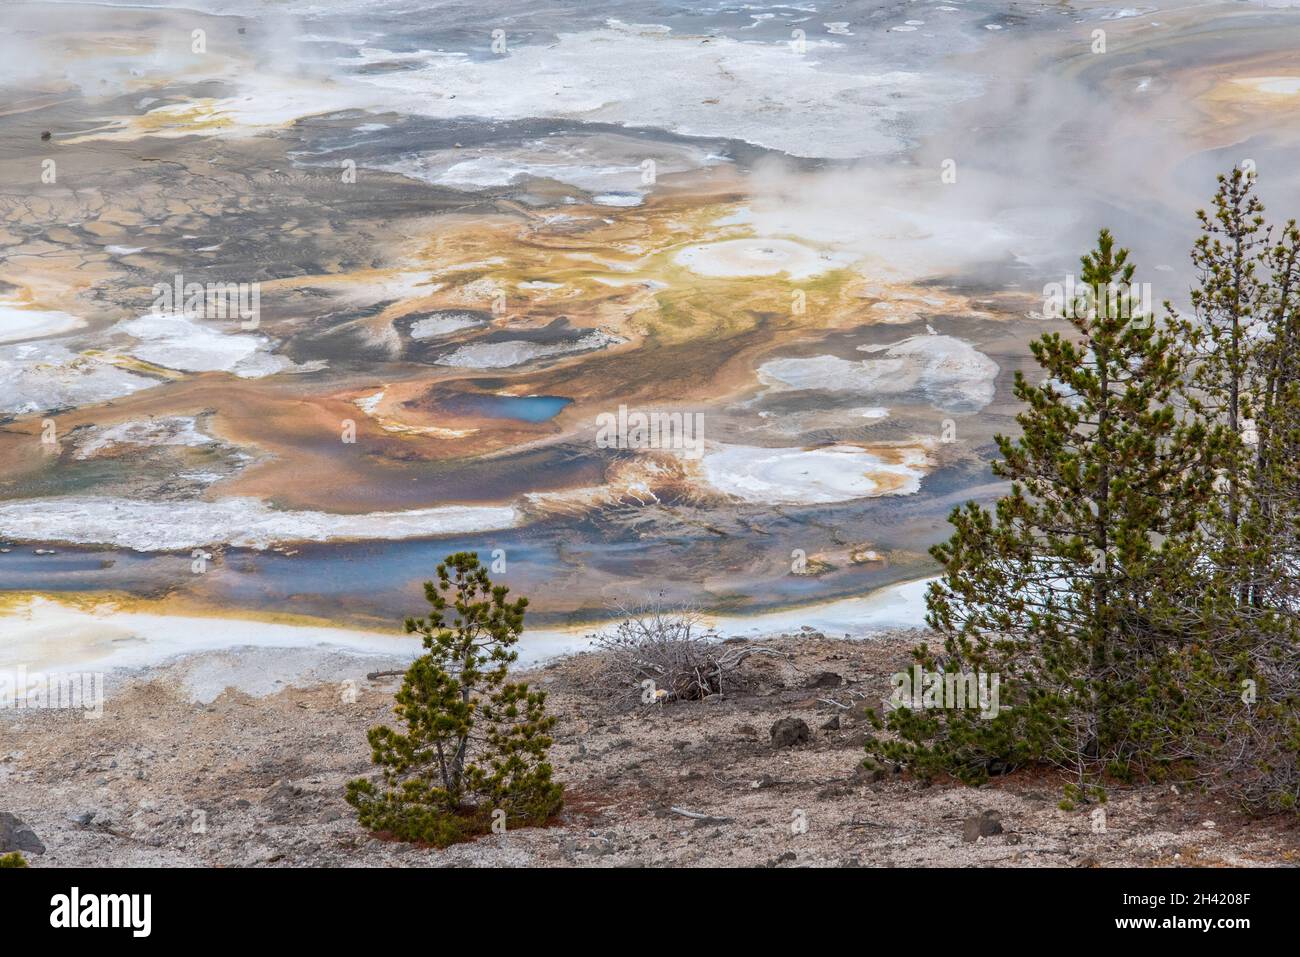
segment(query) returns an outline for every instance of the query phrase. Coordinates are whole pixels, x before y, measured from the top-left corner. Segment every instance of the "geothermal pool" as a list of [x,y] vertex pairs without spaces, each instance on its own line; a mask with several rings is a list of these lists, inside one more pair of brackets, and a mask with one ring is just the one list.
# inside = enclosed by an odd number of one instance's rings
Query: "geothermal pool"
[[[536,648],[558,646],[620,606],[652,598],[699,607],[728,629],[921,625],[923,580],[952,507],[1000,494],[988,468],[997,434],[1015,431],[1014,375],[1037,375],[1027,342],[1058,325],[1043,316],[1044,285],[1065,282],[1100,226],[1112,228],[1160,299],[1185,304],[1195,217],[1222,170],[1253,163],[1264,200],[1282,219],[1300,212],[1300,7],[1287,3],[914,2],[641,4],[419,3],[409,0],[26,2],[5,3],[0,69],[0,615],[24,649],[69,625],[90,650],[133,637],[162,649],[249,639],[248,622],[307,629],[283,640],[372,646],[423,605],[421,585],[445,553],[472,548],[529,601]],[[634,423],[611,443],[600,422]]]

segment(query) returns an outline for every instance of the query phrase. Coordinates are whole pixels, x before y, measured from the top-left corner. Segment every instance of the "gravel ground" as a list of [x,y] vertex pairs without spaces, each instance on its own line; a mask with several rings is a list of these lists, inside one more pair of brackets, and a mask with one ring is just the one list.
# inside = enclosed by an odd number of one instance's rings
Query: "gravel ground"
[[[551,827],[516,830],[441,851],[376,839],[359,828],[342,796],[345,780],[370,771],[365,729],[388,718],[397,678],[365,676],[399,664],[324,652],[238,651],[181,658],[147,674],[113,676],[101,720],[58,711],[12,711],[0,715],[0,843],[7,811],[29,827],[46,850],[27,854],[33,866],[996,866],[1096,866],[1293,865],[1300,860],[1300,832],[1293,818],[1252,819],[1205,797],[1160,784],[1113,793],[1102,830],[1090,809],[1060,811],[1061,780],[1020,772],[978,789],[940,783],[927,786],[898,774],[875,780],[859,769],[864,729],[859,703],[885,698],[891,674],[905,667],[915,633],[895,632],[867,641],[834,640],[812,632],[774,637],[755,644],[790,657],[754,655],[741,667],[745,688],[704,702],[625,708],[610,700],[596,653],[564,658],[524,674],[550,691],[549,706],[559,718],[552,760],[568,794],[565,811]],[[808,741],[775,748],[769,729],[784,717],[802,719],[812,732]]]

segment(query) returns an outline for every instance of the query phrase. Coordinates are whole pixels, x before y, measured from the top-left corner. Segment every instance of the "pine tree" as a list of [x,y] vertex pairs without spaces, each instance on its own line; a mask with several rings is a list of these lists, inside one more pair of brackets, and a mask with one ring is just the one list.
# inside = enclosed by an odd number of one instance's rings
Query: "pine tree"
[[1211,424],[1222,425],[1227,439],[1218,447],[1227,526],[1232,531],[1240,524],[1248,455],[1244,439],[1252,418],[1251,381],[1260,340],[1263,304],[1270,286],[1259,273],[1260,257],[1270,240],[1264,224],[1263,207],[1254,191],[1254,176],[1236,167],[1229,176],[1219,176],[1213,216],[1201,209],[1196,213],[1202,232],[1193,249],[1192,260],[1200,281],[1190,295],[1196,319],[1179,327],[1180,337],[1193,349],[1194,361],[1186,386],[1193,405]]
[[1258,527],[1255,539],[1268,545],[1257,553],[1251,567],[1259,569],[1250,584],[1250,602],[1255,605],[1286,610],[1300,616],[1300,360],[1300,229],[1292,219],[1260,258],[1270,277],[1260,306],[1263,332],[1253,354],[1250,398],[1254,419],[1242,437],[1254,453],[1248,464],[1252,495],[1252,519]]
[[1220,179],[1211,214],[1198,213],[1203,233],[1192,253],[1198,276],[1188,317],[1168,305],[1162,331],[1127,312],[1107,287],[1129,285],[1134,270],[1105,232],[1083,266],[1090,310],[1071,316],[1077,337],[1045,336],[1031,346],[1048,379],[1036,387],[1017,377],[1016,395],[1027,404],[1019,440],[998,439],[1002,457],[993,470],[1013,483],[993,514],[972,504],[953,512],[954,537],[932,550],[945,569],[929,595],[930,623],[943,637],[944,657],[921,645],[915,656],[928,667],[1000,673],[1004,706],[991,721],[967,712],[893,711],[886,722],[896,737],[877,736],[867,748],[873,760],[908,764],[925,775],[945,770],[971,780],[1026,761],[1069,767],[1083,782],[1175,770],[1250,806],[1300,808],[1300,468],[1300,230],[1292,220],[1273,239],[1250,177],[1236,171]]
[[1256,632],[1248,646],[1248,680],[1255,682],[1253,707],[1226,733],[1227,753],[1250,755],[1247,766],[1232,769],[1231,792],[1250,805],[1300,810],[1300,231],[1292,219],[1264,258],[1272,276],[1265,311],[1268,333],[1256,361],[1254,456],[1251,469],[1251,501],[1244,537],[1251,551],[1247,564],[1253,571],[1247,603]]
[[1300,807],[1300,479],[1296,465],[1300,439],[1300,232],[1292,220],[1273,242],[1251,177],[1236,170],[1220,178],[1212,215],[1199,214],[1204,233],[1192,253],[1200,284],[1192,293],[1195,315],[1183,325],[1187,339],[1198,347],[1196,361],[1187,389],[1187,401],[1205,420],[1208,452],[1221,479],[1201,521],[1200,548],[1187,554],[1184,581],[1169,590],[1165,610],[1180,629],[1194,637],[1195,653],[1185,657],[1182,683],[1196,692],[1188,698],[1195,715],[1187,741],[1205,784],[1256,806]]
[[997,437],[1001,457],[992,470],[1013,483],[993,513],[971,502],[951,513],[952,538],[931,551],[944,570],[928,594],[929,624],[944,638],[942,660],[923,644],[915,655],[928,668],[999,674],[1002,703],[999,715],[987,720],[974,711],[893,710],[887,721],[896,738],[877,737],[868,748],[876,759],[907,764],[926,774],[945,770],[971,781],[1030,760],[1071,768],[1083,780],[1089,770],[1125,771],[1132,761],[1160,753],[1169,718],[1181,704],[1157,678],[1169,665],[1159,619],[1152,615],[1180,542],[1196,525],[1197,506],[1210,492],[1210,476],[1203,465],[1204,430],[1180,415],[1173,402],[1188,358],[1152,316],[1134,315],[1133,265],[1106,230],[1101,232],[1096,249],[1082,259],[1082,282],[1091,295],[1068,315],[1077,337],[1048,333],[1030,345],[1047,378],[1038,385],[1017,374],[1014,391],[1027,408],[1019,416],[1020,438]]
[[561,808],[563,787],[551,780],[552,769],[546,760],[555,719],[545,713],[545,693],[506,679],[509,666],[518,658],[514,646],[522,631],[527,599],[507,600],[508,588],[493,584],[474,553],[456,553],[437,567],[437,582],[425,582],[425,596],[432,609],[426,617],[406,619],[406,632],[421,635],[427,652],[411,665],[397,694],[395,712],[407,727],[403,733],[381,725],[368,732],[374,762],[383,768],[383,787],[363,778],[349,782],[346,796],[364,827],[405,839],[443,846],[490,829],[495,818],[513,826],[542,824]]

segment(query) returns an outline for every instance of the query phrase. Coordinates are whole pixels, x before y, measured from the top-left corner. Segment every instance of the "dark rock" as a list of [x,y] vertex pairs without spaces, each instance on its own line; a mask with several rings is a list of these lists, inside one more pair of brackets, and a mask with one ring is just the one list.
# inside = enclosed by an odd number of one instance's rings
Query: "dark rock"
[[40,137],[43,142],[47,142],[51,139],[52,135],[51,131],[43,131]]
[[737,733],[742,736],[752,738],[757,738],[759,734],[758,730],[750,724],[742,724],[737,729]]
[[10,812],[0,812],[0,853],[8,853],[18,851],[40,855],[45,853],[45,846],[30,827]]
[[855,782],[878,782],[884,780],[886,775],[882,768],[869,768],[864,761],[855,767],[852,777]]
[[980,838],[1001,834],[1003,829],[999,819],[1000,815],[997,811],[987,810],[978,815],[966,818],[963,824],[963,841],[969,843],[977,842]]
[[840,715],[836,714],[819,727],[821,731],[838,731],[841,727]]
[[828,671],[823,671],[812,675],[807,681],[805,686],[809,688],[836,688],[841,686],[844,682],[842,676],[837,673]]
[[770,732],[772,747],[777,748],[789,747],[811,740],[811,732],[807,724],[802,719],[790,717],[778,719],[771,727]]

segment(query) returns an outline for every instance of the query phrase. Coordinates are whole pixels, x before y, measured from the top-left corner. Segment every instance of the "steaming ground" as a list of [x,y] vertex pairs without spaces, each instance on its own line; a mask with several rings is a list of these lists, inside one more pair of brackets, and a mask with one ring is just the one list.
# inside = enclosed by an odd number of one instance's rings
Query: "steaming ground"
[[[926,555],[954,504],[997,496],[987,469],[995,435],[1015,431],[1014,375],[1036,374],[1025,343],[1055,325],[1042,319],[1042,286],[1063,280],[1099,225],[1112,226],[1162,298],[1184,303],[1194,208],[1210,195],[1213,173],[1249,159],[1274,210],[1295,213],[1300,132],[1297,10],[1282,4],[927,3],[647,8],[617,0],[565,10],[533,4],[440,5],[437,19],[410,16],[410,1],[177,5],[155,0],[142,4],[8,3],[0,51],[0,209],[0,590],[153,599],[164,594],[192,609],[291,614],[369,630],[420,608],[420,584],[440,555],[460,547],[509,556],[508,583],[529,595],[547,627],[597,617],[649,588],[720,614],[751,615],[851,599],[934,571]],[[704,417],[701,452],[600,446],[596,421],[622,407]],[[155,315],[154,285],[186,282],[259,284],[262,312],[255,327],[202,314]],[[204,574],[190,572],[193,547],[213,554]],[[794,552],[821,558],[797,572]]]
[[[1112,227],[1160,299],[1185,306],[1194,218],[1220,171],[1250,161],[1272,213],[1300,213],[1300,11],[1293,2],[873,2],[721,5],[414,3],[409,0],[142,0],[90,3],[6,2],[0,61],[0,670],[108,675],[104,720],[49,710],[0,712],[0,776],[8,803],[46,843],[38,864],[1070,864],[1281,864],[1295,859],[1295,834],[1159,785],[1129,789],[1107,804],[1108,832],[1057,808],[1060,782],[1012,776],[980,791],[863,775],[864,701],[880,699],[920,632],[933,546],[952,508],[1003,492],[988,472],[996,435],[1015,433],[1014,377],[1039,375],[1026,343],[1061,326],[1042,317],[1044,285],[1064,282],[1100,226]],[[555,759],[570,800],[558,824],[439,853],[378,841],[358,831],[341,799],[345,780],[369,771],[365,729],[389,717],[395,682],[373,673],[403,668],[419,650],[397,623],[425,607],[422,584],[442,555],[462,549],[493,561],[493,577],[531,600],[520,655],[559,718]],[[623,606],[650,598],[699,607],[721,634],[790,656],[750,659],[743,684],[721,700],[649,710],[619,707],[586,651],[589,634]],[[156,289],[180,283],[258,285],[257,321],[197,308],[159,315]],[[601,424],[625,408],[704,425],[669,448],[601,440]],[[767,729],[788,716],[807,721],[810,741],[776,749]],[[985,811],[1001,814],[1001,832],[967,843],[962,826]]]

